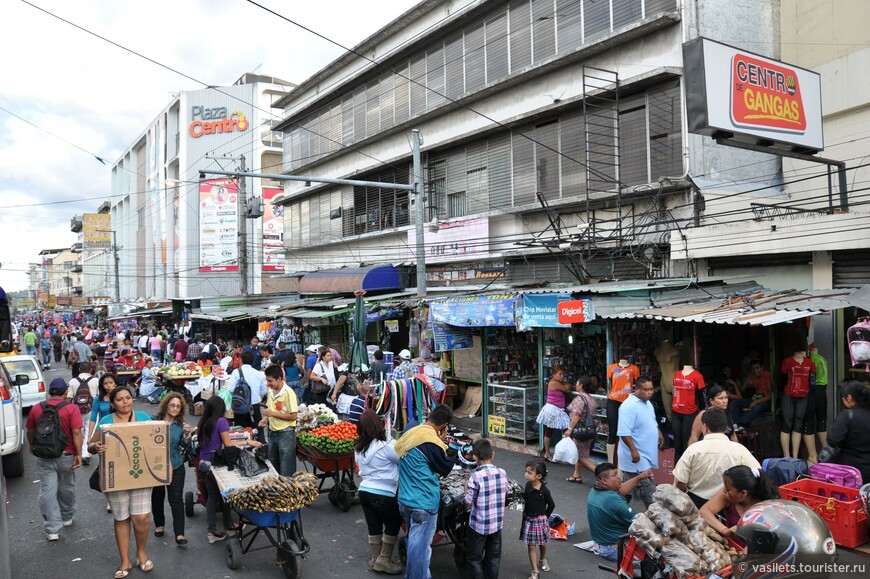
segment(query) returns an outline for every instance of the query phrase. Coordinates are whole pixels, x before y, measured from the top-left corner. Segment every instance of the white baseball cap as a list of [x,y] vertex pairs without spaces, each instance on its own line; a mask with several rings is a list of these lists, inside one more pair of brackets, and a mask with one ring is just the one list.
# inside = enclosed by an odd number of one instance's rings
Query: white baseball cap
[[411,359],[411,354],[409,350],[408,349],[404,349],[399,352],[399,358],[402,359]]
[[322,346],[318,344],[314,344],[307,347],[306,350],[308,352],[317,352]]

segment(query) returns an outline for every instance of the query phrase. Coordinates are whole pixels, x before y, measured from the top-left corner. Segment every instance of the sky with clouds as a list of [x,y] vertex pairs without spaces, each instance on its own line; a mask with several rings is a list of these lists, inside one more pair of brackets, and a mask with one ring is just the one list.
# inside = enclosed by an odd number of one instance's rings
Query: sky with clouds
[[[77,240],[69,228],[71,216],[94,211],[110,191],[110,166],[136,139],[178,91],[202,89],[199,84],[89,34],[85,29],[185,74],[216,86],[229,86],[244,73],[254,71],[299,84],[340,55],[343,50],[244,0],[6,0],[3,4],[4,31],[0,38],[0,54],[5,55],[0,93],[0,147],[0,283],[8,292],[27,288],[27,265],[38,262],[40,249],[68,247]],[[415,5],[417,0],[378,0],[371,2],[344,0],[319,0],[315,2],[264,0],[260,4],[351,48]],[[109,163],[103,166],[94,156],[103,158]]]

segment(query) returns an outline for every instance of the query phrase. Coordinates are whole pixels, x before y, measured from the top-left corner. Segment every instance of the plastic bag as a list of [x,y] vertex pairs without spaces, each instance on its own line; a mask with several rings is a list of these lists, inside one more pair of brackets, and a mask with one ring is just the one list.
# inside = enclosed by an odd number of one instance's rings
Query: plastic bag
[[578,452],[575,444],[573,440],[569,438],[562,438],[555,446],[553,457],[553,462],[563,462],[573,466],[578,461]]
[[646,514],[656,525],[659,528],[663,535],[676,537],[682,540],[688,532],[687,528],[680,518],[660,503],[655,502],[647,509]]
[[663,536],[654,522],[644,513],[639,513],[633,519],[628,531],[647,552],[652,553],[660,550],[663,544],[667,541],[667,537]]
[[662,547],[662,554],[666,561],[674,570],[679,578],[684,578],[695,575],[700,575],[707,572],[707,565],[692,551],[685,545],[677,541],[670,541]]
[[653,500],[665,506],[672,512],[682,518],[685,523],[690,523],[696,520],[699,516],[698,509],[686,493],[670,484],[658,484],[653,495]]

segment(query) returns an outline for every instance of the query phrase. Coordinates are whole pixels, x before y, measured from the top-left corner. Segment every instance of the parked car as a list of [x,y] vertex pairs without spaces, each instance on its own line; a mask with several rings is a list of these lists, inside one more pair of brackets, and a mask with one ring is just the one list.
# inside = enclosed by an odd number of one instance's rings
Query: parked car
[[47,399],[47,388],[43,372],[37,360],[33,356],[23,355],[8,356],[0,357],[0,363],[5,366],[9,376],[14,377],[18,375],[24,375],[28,376],[29,380],[28,384],[20,388],[21,392],[21,402],[22,408],[29,408],[38,404]]
[[2,456],[2,467],[5,478],[12,478],[22,476],[24,469],[23,451],[25,438],[24,423],[21,405],[21,387],[30,381],[26,374],[16,375],[13,382],[4,365],[0,364],[0,400],[2,408],[0,412],[0,456]]

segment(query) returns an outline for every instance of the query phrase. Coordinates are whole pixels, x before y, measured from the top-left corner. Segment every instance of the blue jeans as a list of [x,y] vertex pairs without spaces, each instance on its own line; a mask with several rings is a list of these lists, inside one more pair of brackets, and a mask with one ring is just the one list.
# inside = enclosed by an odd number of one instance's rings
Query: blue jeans
[[770,401],[759,404],[743,413],[741,409],[748,408],[752,401],[748,399],[737,400],[731,401],[730,406],[733,423],[743,427],[749,427],[754,419],[764,412],[770,410]]
[[407,563],[405,569],[405,579],[431,579],[430,567],[431,553],[431,544],[435,535],[437,519],[437,509],[430,511],[425,509],[413,508],[399,503],[399,509],[407,527]]
[[293,427],[280,431],[275,431],[269,430],[268,448],[269,454],[269,458],[273,465],[280,474],[288,477],[295,473],[297,465],[296,458],[296,431]]
[[502,546],[501,530],[488,535],[479,534],[473,529],[469,527],[467,532],[466,543],[466,557],[473,579],[498,579]]
[[49,349],[42,349],[41,353],[42,355],[42,361],[43,365],[47,366],[50,365],[51,359],[51,350]]
[[43,520],[43,526],[46,533],[56,534],[61,530],[63,521],[72,520],[76,510],[75,481],[75,472],[72,468],[73,456],[65,453],[61,457],[50,459],[36,457],[38,472],[40,479],[39,504]]
[[305,389],[302,385],[300,381],[297,380],[286,383],[296,394],[297,398],[297,404],[304,402]]
[[36,356],[37,354],[37,350],[36,346],[26,345],[26,353],[27,355]]
[[603,545],[596,543],[595,545],[597,549],[599,556],[603,557],[611,561],[617,561],[618,552],[617,545]]

